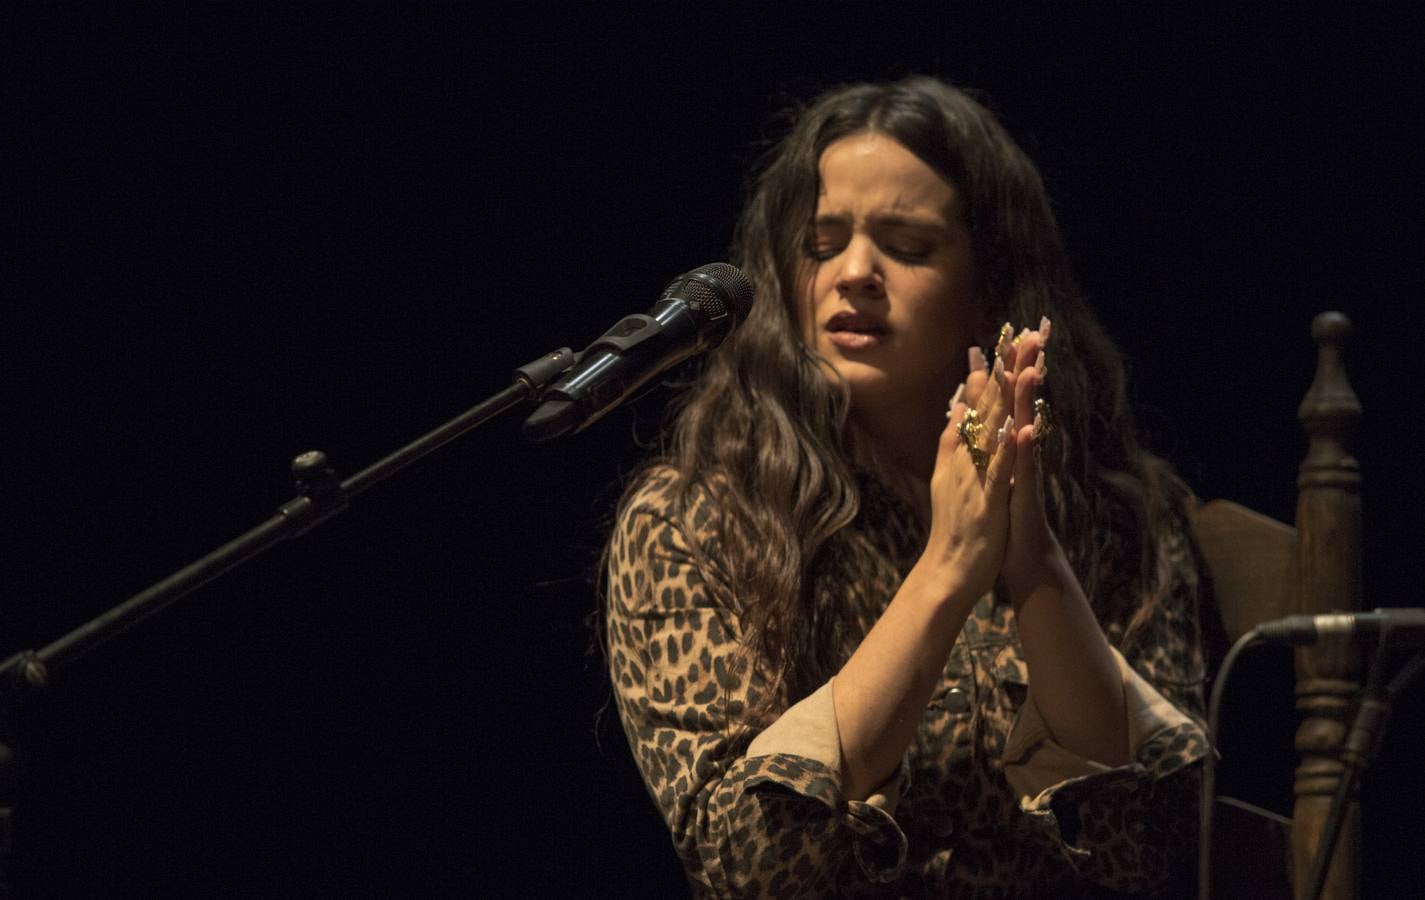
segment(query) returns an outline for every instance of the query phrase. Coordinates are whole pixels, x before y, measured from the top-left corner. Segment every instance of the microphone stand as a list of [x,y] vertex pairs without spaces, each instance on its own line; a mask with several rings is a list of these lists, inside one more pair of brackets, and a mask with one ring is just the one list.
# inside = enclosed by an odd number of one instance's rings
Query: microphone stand
[[[542,390],[579,361],[580,356],[566,347],[546,354],[515,370],[512,385],[343,481],[339,479],[321,451],[309,451],[294,457],[291,467],[298,494],[266,521],[38,650],[22,650],[0,663],[0,736],[9,711],[25,697],[45,688],[52,672],[68,664],[183,597],[283,541],[299,537],[346,509],[351,499],[442,446],[526,400],[537,398]],[[7,855],[11,828],[10,797],[0,795],[0,873]],[[14,791],[7,769],[12,764],[10,749],[0,743],[0,792]],[[0,900],[9,894],[0,874]]]
[[1384,672],[1389,640],[1389,631],[1382,631],[1367,684],[1362,692],[1357,712],[1344,747],[1345,767],[1329,810],[1312,864],[1305,892],[1298,895],[1307,900],[1318,900],[1324,888],[1331,861],[1351,803],[1351,797],[1362,774],[1375,758],[1383,741],[1393,701],[1406,686],[1425,669],[1425,653],[1417,654],[1385,685]]

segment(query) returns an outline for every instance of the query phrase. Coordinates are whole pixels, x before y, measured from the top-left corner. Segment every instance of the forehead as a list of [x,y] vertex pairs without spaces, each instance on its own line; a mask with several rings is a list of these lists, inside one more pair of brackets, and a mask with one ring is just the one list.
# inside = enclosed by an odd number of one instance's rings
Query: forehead
[[820,183],[817,207],[817,215],[848,215],[855,218],[881,213],[911,214],[948,218],[958,201],[955,188],[919,158],[891,137],[876,132],[864,132],[838,139],[823,151],[818,166]]

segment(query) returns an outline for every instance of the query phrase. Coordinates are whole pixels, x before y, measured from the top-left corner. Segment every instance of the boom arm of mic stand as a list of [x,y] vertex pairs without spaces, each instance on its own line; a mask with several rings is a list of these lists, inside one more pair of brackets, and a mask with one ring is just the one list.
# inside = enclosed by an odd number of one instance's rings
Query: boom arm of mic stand
[[0,663],[0,727],[13,702],[47,684],[50,673],[282,541],[299,537],[347,508],[349,500],[435,450],[525,400],[538,397],[539,392],[577,362],[579,356],[563,347],[515,370],[513,384],[478,405],[341,482],[320,451],[311,451],[297,456],[291,464],[298,494],[268,520],[39,650],[22,650]]

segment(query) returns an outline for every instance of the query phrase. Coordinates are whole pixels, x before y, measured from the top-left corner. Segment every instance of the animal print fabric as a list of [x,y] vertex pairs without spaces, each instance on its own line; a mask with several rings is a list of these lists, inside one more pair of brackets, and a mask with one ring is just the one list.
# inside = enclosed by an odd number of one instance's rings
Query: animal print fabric
[[[755,598],[733,597],[717,558],[712,525],[716,511],[706,492],[697,492],[691,510],[673,508],[668,470],[654,470],[623,510],[612,534],[604,636],[617,707],[634,756],[698,897],[1107,897],[1181,891],[1174,872],[1189,872],[1194,852],[1199,761],[1207,747],[1202,721],[1202,663],[1196,618],[1198,582],[1186,541],[1180,536],[1162,550],[1172,589],[1143,601],[1155,605],[1149,637],[1119,658],[1130,700],[1131,763],[1113,770],[1078,758],[1054,743],[1035,711],[1011,606],[987,595],[967,620],[896,778],[866,802],[842,798],[837,751],[804,751],[802,746],[835,746],[835,724],[826,688],[797,703],[778,703],[783,718],[825,723],[832,733],[785,740],[770,732],[750,754],[752,740],[782,721],[752,721],[768,684],[741,665],[742,613]],[[924,544],[924,532],[911,509],[873,478],[861,477],[862,511],[841,537],[838,553],[817,576],[818,601],[843,604],[865,634],[897,589]],[[1122,637],[1121,623],[1103,623],[1112,644]]]

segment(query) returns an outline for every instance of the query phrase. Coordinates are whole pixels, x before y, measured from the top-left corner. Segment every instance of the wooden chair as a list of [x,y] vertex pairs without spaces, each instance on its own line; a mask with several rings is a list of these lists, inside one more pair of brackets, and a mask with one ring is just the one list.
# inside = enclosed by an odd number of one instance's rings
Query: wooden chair
[[[1360,609],[1360,468],[1346,446],[1362,411],[1346,377],[1340,351],[1351,330],[1345,315],[1329,312],[1316,316],[1311,333],[1318,346],[1318,370],[1298,412],[1310,442],[1299,472],[1296,529],[1222,499],[1203,504],[1194,512],[1194,529],[1212,580],[1216,609],[1204,611],[1204,616],[1220,616],[1220,622],[1204,622],[1205,630],[1219,623],[1231,643],[1256,624],[1296,613],[1313,614]],[[1349,646],[1298,648],[1295,660],[1296,707],[1301,719],[1294,741],[1299,760],[1295,773],[1293,813],[1290,826],[1249,812],[1230,800],[1218,803],[1214,843],[1214,897],[1289,898],[1304,889],[1329,808],[1343,769],[1341,756],[1349,705],[1360,687],[1361,667],[1359,652]],[[1335,853],[1322,898],[1353,900],[1358,896],[1359,812],[1353,807]]]

